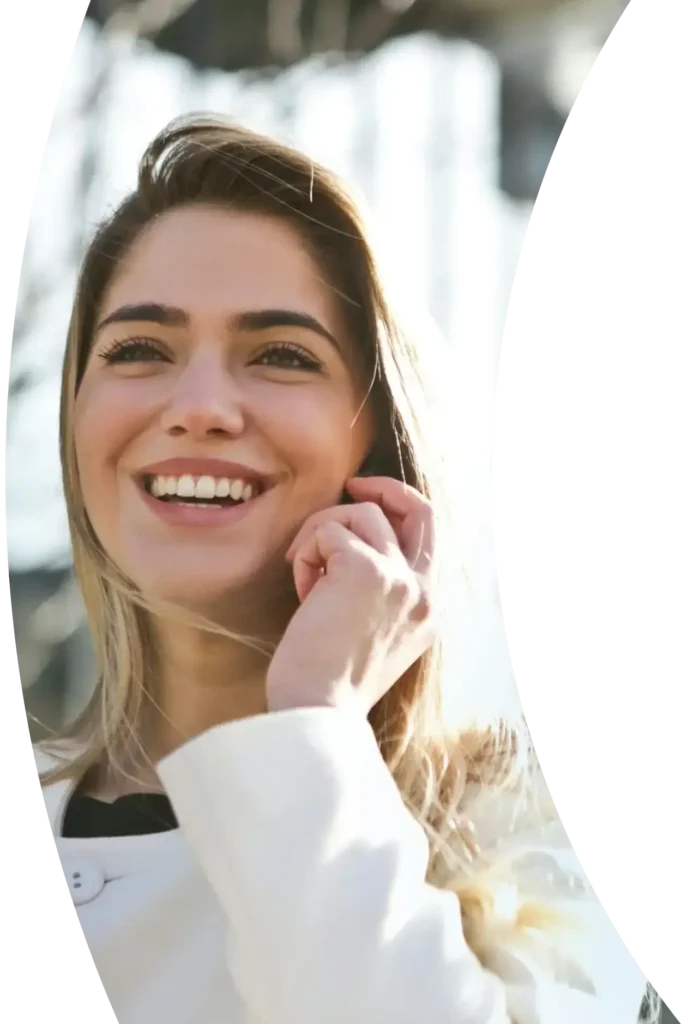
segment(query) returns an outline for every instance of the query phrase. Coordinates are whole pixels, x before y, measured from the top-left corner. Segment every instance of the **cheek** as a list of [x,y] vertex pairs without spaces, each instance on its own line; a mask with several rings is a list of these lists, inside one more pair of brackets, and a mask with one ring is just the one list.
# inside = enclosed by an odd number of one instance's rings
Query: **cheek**
[[315,493],[330,502],[338,497],[347,478],[354,473],[363,460],[371,439],[364,414],[357,416],[359,402],[348,392],[309,388],[305,393],[288,388],[279,390],[274,403],[265,411],[264,428],[280,458],[290,469],[296,488]]
[[126,396],[121,382],[93,383],[86,378],[76,399],[74,436],[80,484],[87,512],[94,527],[100,535],[116,517],[117,465],[122,454],[132,440],[142,430],[146,412],[144,403],[138,401],[138,395],[131,388]]

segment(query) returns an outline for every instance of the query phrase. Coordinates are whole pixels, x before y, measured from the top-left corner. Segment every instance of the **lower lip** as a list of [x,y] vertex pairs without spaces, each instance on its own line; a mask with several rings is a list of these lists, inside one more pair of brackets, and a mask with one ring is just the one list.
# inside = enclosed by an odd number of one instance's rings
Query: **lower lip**
[[174,526],[201,528],[213,528],[226,526],[241,520],[256,506],[263,494],[237,505],[214,507],[203,506],[194,507],[173,502],[164,502],[154,497],[143,488],[139,487],[140,493],[149,509],[163,521]]

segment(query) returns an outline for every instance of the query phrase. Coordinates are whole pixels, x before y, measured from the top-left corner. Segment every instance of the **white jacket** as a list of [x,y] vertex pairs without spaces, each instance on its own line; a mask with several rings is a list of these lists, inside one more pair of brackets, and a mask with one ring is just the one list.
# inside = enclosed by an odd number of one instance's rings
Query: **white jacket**
[[[457,898],[425,884],[428,842],[405,807],[366,722],[331,709],[304,709],[255,717],[211,729],[163,760],[158,770],[179,822],[178,831],[121,838],[76,839],[61,837],[62,818],[73,786],[65,781],[45,787],[45,800],[66,878],[90,949],[119,1024],[605,1024],[636,1024],[645,981],[588,890],[585,896],[592,914],[592,929],[577,963],[562,959],[549,976],[523,954],[507,949],[494,959],[497,975],[484,970],[464,941]],[[529,859],[534,882],[554,887],[563,879],[562,898],[571,898],[571,871],[582,877],[561,832],[534,843],[516,831],[506,837],[509,848]],[[51,765],[47,753],[36,754],[40,771]]]

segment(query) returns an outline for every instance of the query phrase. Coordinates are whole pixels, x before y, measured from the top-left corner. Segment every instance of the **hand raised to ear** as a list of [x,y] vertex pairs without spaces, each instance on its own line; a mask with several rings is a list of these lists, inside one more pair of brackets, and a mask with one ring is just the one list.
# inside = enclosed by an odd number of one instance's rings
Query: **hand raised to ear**
[[333,507],[311,516],[298,533],[288,552],[301,605],[291,620],[268,668],[267,694],[269,710],[308,706],[351,706],[365,715],[432,643],[430,577],[434,540],[434,525],[430,503],[416,491],[391,478],[369,478],[349,481],[347,489],[359,503]]

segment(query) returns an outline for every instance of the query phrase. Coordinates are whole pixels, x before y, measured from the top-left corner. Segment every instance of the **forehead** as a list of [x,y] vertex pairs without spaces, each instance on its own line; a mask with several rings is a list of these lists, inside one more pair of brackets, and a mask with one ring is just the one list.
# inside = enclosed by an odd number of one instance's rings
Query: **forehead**
[[227,315],[252,309],[287,308],[310,313],[339,330],[338,311],[332,291],[324,281],[316,264],[293,227],[272,217],[213,207],[201,206],[178,209],[160,216],[141,233],[124,259],[106,292],[100,309],[104,313],[122,304],[154,302],[183,308],[192,315]]

